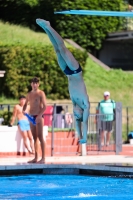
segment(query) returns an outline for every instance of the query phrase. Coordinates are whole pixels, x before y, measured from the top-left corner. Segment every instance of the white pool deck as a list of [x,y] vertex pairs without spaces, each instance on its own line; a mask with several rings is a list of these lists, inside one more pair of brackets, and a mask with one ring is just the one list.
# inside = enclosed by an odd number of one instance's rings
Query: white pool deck
[[[89,164],[120,164],[133,165],[133,156],[117,155],[94,155],[89,156],[66,156],[62,157],[60,156],[50,157],[46,157],[45,162],[47,164],[60,164],[58,163],[65,164],[84,164],[82,165]],[[0,157],[0,167],[4,165],[19,165],[21,164],[30,165],[28,162],[28,161],[33,159],[33,156],[6,156],[4,157]],[[42,164],[40,165],[44,165],[46,164]],[[31,165],[36,165],[34,164],[33,164]],[[38,163],[37,165],[39,165]]]

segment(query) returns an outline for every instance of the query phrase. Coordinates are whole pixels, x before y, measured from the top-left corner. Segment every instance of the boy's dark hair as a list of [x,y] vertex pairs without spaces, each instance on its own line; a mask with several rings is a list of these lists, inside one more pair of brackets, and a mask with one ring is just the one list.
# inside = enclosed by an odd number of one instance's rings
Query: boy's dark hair
[[35,77],[32,79],[31,78],[31,83],[39,83],[39,78]]
[[19,98],[19,100],[24,98],[25,99],[27,98],[23,95],[22,94]]

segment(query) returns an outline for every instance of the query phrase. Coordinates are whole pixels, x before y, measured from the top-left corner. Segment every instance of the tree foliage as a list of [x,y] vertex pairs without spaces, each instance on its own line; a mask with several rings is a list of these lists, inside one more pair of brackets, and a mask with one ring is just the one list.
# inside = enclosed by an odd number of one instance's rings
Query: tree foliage
[[100,10],[119,11],[123,10],[125,2],[121,0],[80,0],[74,0],[76,1],[68,0],[27,0],[1,0],[0,9],[0,18],[4,20],[9,21],[13,23],[26,25],[35,30],[43,31],[36,25],[35,20],[37,18],[43,18],[50,21],[52,26],[60,33],[63,38],[68,38],[73,40],[83,47],[92,52],[101,48],[103,41],[109,32],[112,32],[120,29],[124,18],[114,17],[99,17],[95,16],[61,15],[54,15],[54,11],[67,10],[71,9],[80,10]]
[[128,0],[127,2],[132,5],[133,5],[133,0]]
[[[105,38],[109,32],[113,32],[120,29],[122,22],[122,18],[116,17],[101,17],[93,16],[71,15],[60,15],[62,14],[54,16],[56,17],[56,27],[58,32],[65,38],[70,38],[72,39],[80,45],[88,50],[93,52],[96,50],[100,49],[102,45],[102,42]],[[114,11],[119,11],[123,9],[123,4],[121,0],[110,0],[112,1],[106,0],[78,0],[74,1],[64,0],[59,0],[57,5],[56,1],[52,1],[53,7],[55,8],[54,11],[67,10],[102,10],[107,11],[105,10]]]

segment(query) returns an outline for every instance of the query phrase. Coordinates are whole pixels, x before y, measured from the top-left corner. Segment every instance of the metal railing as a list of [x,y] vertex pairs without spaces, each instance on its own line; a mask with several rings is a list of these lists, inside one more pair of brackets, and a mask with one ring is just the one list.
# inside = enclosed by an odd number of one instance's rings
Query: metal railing
[[[72,104],[63,106],[62,112],[61,114],[57,114],[57,106],[59,105],[54,104],[52,108],[53,108],[52,112],[49,114],[45,114],[44,117],[44,121],[45,125],[48,125],[51,130],[51,142],[50,146],[51,150],[51,156],[55,155],[64,154],[78,154],[82,153],[81,146],[78,142],[78,137],[77,133],[75,129],[75,121],[72,112]],[[101,133],[102,135],[101,123],[103,116],[104,115],[97,114],[97,115],[92,113],[90,114],[88,124],[88,134],[87,145],[86,147],[87,153],[96,151],[101,152],[114,152],[117,154],[121,151],[122,145],[122,107],[121,103],[116,103],[115,122],[113,122],[113,127],[110,139],[110,142],[108,146],[106,146],[106,142],[107,134],[105,131],[104,135],[104,145],[101,145]],[[9,112],[13,110],[14,105],[1,105],[0,107],[1,109],[2,107],[1,112],[5,111]],[[92,106],[94,107],[91,107],[91,112],[95,110],[96,106]],[[125,113],[129,114],[127,111]],[[97,121],[95,120],[97,117]]]
[[[73,110],[71,102],[70,104],[57,104],[51,105],[53,104],[47,106],[53,106],[53,110],[51,114],[45,114],[44,120],[45,124],[52,128],[54,130],[55,128],[70,129],[70,130],[75,129],[74,119],[72,114]],[[123,107],[122,110],[122,132],[125,138],[124,139],[124,140],[128,140],[128,133],[133,130],[133,107]],[[15,104],[1,104],[0,107],[0,117],[3,117],[3,113],[5,112],[9,113],[12,112],[14,105]],[[97,102],[91,102],[90,113],[95,115],[96,109],[96,108],[98,104]],[[70,113],[73,121],[73,123],[69,123],[69,125],[66,121],[66,113]],[[96,132],[95,128],[96,128],[95,124],[91,122],[93,122],[93,120],[91,116],[89,119],[89,127],[91,127],[95,130],[92,131]],[[57,107],[62,107],[63,109],[61,113],[62,114],[57,114]],[[91,133],[90,136],[89,141],[92,140],[94,141],[94,138],[96,134],[91,136]],[[53,118],[54,115],[54,121],[52,120]],[[17,120],[16,123],[17,125]],[[10,118],[10,115],[9,116]]]
[[[105,119],[108,115],[94,114],[90,114],[89,119],[88,128],[87,143],[86,147],[87,153],[95,151],[102,152],[114,152],[117,154],[122,151],[122,107],[121,103],[116,103],[116,110],[114,118],[116,119],[112,123],[112,128],[111,130],[109,143],[110,144],[106,145],[107,133],[105,130],[104,135],[104,144],[102,144],[102,128],[101,124]],[[75,121],[72,113],[71,116],[71,124],[70,124],[65,120],[67,119],[65,115],[53,113],[52,127],[51,132],[51,155],[70,154],[82,154],[81,145],[79,145],[78,140],[78,136],[75,129]],[[60,128],[61,126],[64,130],[62,131],[59,134],[59,130],[57,130],[59,121],[60,123]],[[69,127],[65,126],[69,124]],[[108,122],[104,121],[106,125],[106,123]],[[66,129],[66,131],[65,128],[69,128],[70,129]]]

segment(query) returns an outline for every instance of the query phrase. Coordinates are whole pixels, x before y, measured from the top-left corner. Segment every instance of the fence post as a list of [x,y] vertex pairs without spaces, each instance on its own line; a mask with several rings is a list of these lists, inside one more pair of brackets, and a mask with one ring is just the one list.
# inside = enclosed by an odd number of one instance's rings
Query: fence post
[[102,150],[101,149],[101,114],[96,114],[97,123],[96,127],[97,135],[97,139],[98,151]]
[[51,156],[55,155],[54,154],[54,130],[55,120],[56,108],[56,104],[54,104],[53,113],[52,122],[52,126],[51,139]]
[[82,156],[86,156],[87,155],[86,146],[86,142],[85,144],[81,144],[81,154]]
[[10,120],[10,113],[9,115],[10,109],[10,105],[8,105],[8,120]]
[[122,151],[122,103],[120,102],[116,102],[116,107],[115,111],[116,109],[115,116],[116,114],[115,118],[116,120],[115,133],[116,141],[115,139],[116,143],[116,154],[120,154],[118,153]]
[[127,123],[127,140],[128,142],[128,138],[129,128],[129,118],[128,109],[129,111],[128,107],[126,107],[126,111]]

